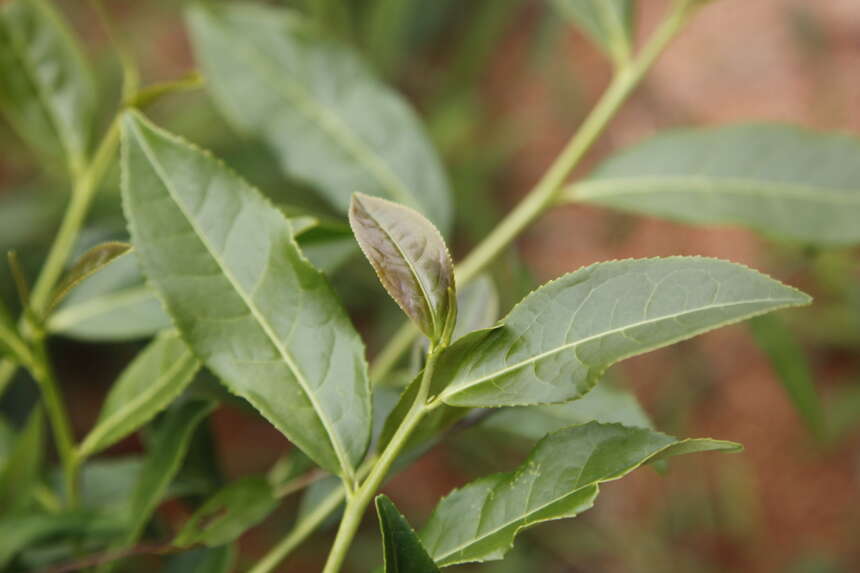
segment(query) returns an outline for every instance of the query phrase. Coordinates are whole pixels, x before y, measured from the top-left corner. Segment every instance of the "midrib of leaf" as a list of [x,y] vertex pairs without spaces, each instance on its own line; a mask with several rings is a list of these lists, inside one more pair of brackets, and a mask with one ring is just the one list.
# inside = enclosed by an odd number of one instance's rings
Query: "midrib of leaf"
[[[136,125],[132,125],[143,150],[166,189],[171,198],[192,228],[195,234],[245,304],[252,315],[295,376],[297,381],[310,402],[327,432],[328,437],[343,470],[350,477],[353,473],[353,467],[340,442],[339,436],[333,429],[332,423],[320,406],[303,373],[288,350],[281,344],[271,326],[264,316],[241,286],[209,242],[183,204],[177,196],[168,176],[164,172],[163,167],[154,155],[148,144]],[[269,410],[264,405],[255,405],[262,410]]]
[[[49,120],[49,123],[62,147],[68,155],[70,165],[77,166],[82,162],[83,158],[79,151],[73,150],[61,122],[57,116],[43,87],[37,78],[33,75],[32,70],[35,65],[30,59],[28,52],[16,39],[14,34],[10,33],[8,29],[8,24],[4,22],[4,26],[7,30],[6,35],[9,40],[10,50],[15,59],[19,61],[24,76],[30,84]],[[39,7],[35,7],[42,17],[46,16]]]
[[[287,75],[269,63],[256,45],[248,38],[241,38],[233,45],[245,51],[250,62],[256,67],[275,89],[295,104],[297,108],[318,125],[323,132],[329,135],[332,140],[345,150],[376,179],[380,182],[390,198],[411,205],[418,203],[410,194],[406,185],[384,162],[344,125],[340,118],[321,105],[299,84],[289,81]],[[226,26],[221,28],[235,38],[233,31]],[[252,49],[244,48],[245,43],[253,45]],[[281,78],[281,83],[275,80]]]
[[94,443],[98,443],[102,437],[112,431],[127,414],[135,410],[140,404],[148,401],[151,397],[160,393],[163,381],[168,380],[196,359],[190,351],[186,350],[183,357],[177,361],[166,371],[162,372],[150,386],[143,392],[138,394],[119,409],[110,414],[102,423],[97,423],[96,431],[88,435],[77,451],[87,453]]
[[[433,332],[439,332],[437,324],[437,318],[432,306],[429,291],[421,279],[421,275],[416,270],[411,259],[401,248],[398,242],[391,235],[385,227],[367,210],[365,210],[373,220],[377,226],[385,235],[395,247],[407,264],[412,275],[421,290],[426,308],[433,324]],[[426,239],[425,241],[425,250],[426,248]]]
[[[442,392],[439,399],[444,402],[446,398],[463,392],[473,387],[563,351],[575,348],[580,345],[603,337],[625,332],[630,329],[654,323],[670,320],[675,320],[680,317],[714,309],[720,309],[743,305],[769,302],[786,301],[784,306],[770,308],[765,311],[753,313],[743,318],[734,319],[718,324],[727,325],[790,305],[794,301],[790,299],[772,298],[762,298],[724,304],[713,304],[696,308],[690,311],[685,311],[646,320],[601,332],[555,348],[495,371],[465,384],[453,386],[448,390]],[[660,347],[672,344],[710,330],[714,327],[709,326],[686,332],[682,335],[665,342],[658,343]],[[657,346],[646,346],[619,357],[615,361],[619,361],[655,348]],[[576,354],[573,354],[577,361],[584,364]]]
[[135,288],[125,289],[120,291],[81,302],[64,307],[51,316],[48,322],[49,331],[60,331],[78,324],[84,320],[108,311],[113,307],[123,307],[140,300],[144,300],[155,295],[149,287],[143,286]]
[[788,184],[751,179],[723,177],[719,176],[669,176],[655,177],[634,177],[602,178],[573,185],[571,189],[576,198],[585,200],[624,195],[689,191],[697,193],[723,192],[731,194],[752,196],[763,195],[789,197],[806,201],[826,202],[835,204],[860,205],[860,185],[857,190],[817,187],[810,185]]
[[[550,501],[528,511],[517,518],[512,519],[481,535],[477,535],[472,539],[452,549],[440,556],[434,558],[435,563],[443,563],[445,559],[482,541],[542,510],[590,487],[595,487],[599,488],[598,484],[615,480],[640,467],[656,456],[675,446],[691,440],[681,440],[672,442],[652,452],[642,459],[631,466],[623,468],[617,472],[603,478],[580,485],[574,489],[556,497]],[[580,468],[576,481],[578,481],[594,454],[595,448],[591,449],[585,462]],[[481,509],[481,517],[479,522],[483,520],[483,513],[487,503],[483,503]],[[516,470],[513,474],[506,474],[513,477],[520,471]],[[494,487],[488,495],[489,498],[493,495]],[[511,483],[506,478],[502,483]],[[541,521],[547,521],[555,518],[549,518]]]

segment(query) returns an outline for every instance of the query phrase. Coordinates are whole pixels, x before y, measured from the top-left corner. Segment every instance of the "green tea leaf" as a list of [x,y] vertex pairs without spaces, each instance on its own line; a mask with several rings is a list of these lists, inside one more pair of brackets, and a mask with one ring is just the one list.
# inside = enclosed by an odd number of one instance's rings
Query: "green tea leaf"
[[141,469],[129,502],[131,522],[125,537],[125,545],[133,543],[137,538],[141,530],[164,497],[186,454],[193,433],[197,426],[214,408],[214,402],[197,400],[174,405],[165,413],[164,418],[158,426],[147,449],[147,456]]
[[608,55],[612,57],[618,63],[623,62],[629,57],[632,51],[633,37],[634,8],[632,0],[551,0],[559,12],[578,26]]
[[77,449],[77,455],[81,458],[86,458],[115,443],[140,428],[170,404],[191,382],[200,365],[187,346],[174,330],[161,334],[142,351],[121,374],[110,390],[96,424]]
[[276,151],[285,173],[315,185],[331,204],[346,213],[353,190],[385,197],[421,210],[445,233],[450,229],[452,218],[448,184],[443,168],[415,113],[401,97],[378,80],[348,48],[331,39],[293,11],[251,3],[211,6],[200,3],[193,6],[187,16],[193,45],[217,105],[233,124],[264,141]]
[[797,127],[774,125],[739,125],[712,129],[685,130],[658,136],[610,159],[596,169],[590,177],[572,186],[568,192],[569,199],[695,224],[713,225],[740,224],[770,236],[823,246],[860,244],[860,171],[860,140],[853,136],[815,132]]
[[165,569],[165,573],[229,573],[235,570],[234,566],[236,559],[236,551],[234,545],[226,545],[219,547],[194,549],[180,553],[170,558]]
[[55,306],[67,296],[71,290],[84,280],[101,270],[131,250],[131,244],[120,242],[108,242],[96,246],[90,249],[79,258],[55,289],[50,306]]
[[80,340],[97,342],[133,340],[150,337],[171,326],[170,319],[163,310],[154,289],[146,285],[139,269],[136,257],[131,256],[120,258],[100,272],[82,281],[58,307],[48,319],[47,328],[50,333]]
[[129,113],[123,119],[124,206],[135,248],[146,274],[164,299],[166,308],[195,354],[235,392],[256,407],[267,419],[323,468],[341,475],[352,476],[368,445],[371,423],[370,391],[363,344],[324,276],[303,257],[293,239],[287,218],[258,192],[214,158],[150,124],[139,114]]
[[773,369],[797,412],[802,418],[813,435],[819,439],[825,436],[825,421],[824,412],[814,385],[813,377],[804,351],[783,323],[776,316],[763,316],[749,322],[749,326],[757,342],[770,359]]
[[43,415],[40,407],[36,407],[30,415],[25,426],[16,440],[12,449],[7,457],[0,473],[0,513],[11,513],[27,506],[32,488],[36,484],[44,455],[44,430]]
[[94,114],[96,94],[90,70],[72,33],[46,0],[13,0],[0,7],[0,107],[13,127],[36,151],[52,160],[66,159],[72,171],[80,169],[85,161]]
[[511,548],[515,537],[522,529],[541,522],[575,516],[592,507],[600,483],[621,478],[642,465],[675,455],[713,450],[738,451],[742,448],[736,443],[706,439],[679,439],[644,428],[629,428],[621,425],[591,422],[554,432],[539,442],[526,461],[513,472],[497,474],[480,479],[456,490],[441,500],[420,536],[430,554],[439,566],[447,566],[461,563],[499,559]]
[[482,427],[515,435],[531,440],[538,440],[550,433],[572,425],[593,421],[604,423],[619,423],[628,427],[653,428],[653,424],[633,393],[607,381],[602,381],[582,398],[573,401],[557,404],[502,409],[487,418]]
[[518,304],[498,327],[465,336],[440,355],[433,386],[444,403],[456,406],[486,406],[523,405],[565,402],[585,395],[613,363],[717,328],[781,308],[809,304],[809,296],[746,267],[717,259],[693,257],[674,257],[662,259],[635,259],[595,264],[563,276],[537,289]]
[[257,524],[277,507],[278,501],[272,486],[264,476],[249,476],[228,484],[205,502],[192,516],[179,532],[173,542],[174,545],[183,547],[201,543],[211,547],[220,545],[233,541],[248,529]]
[[383,541],[384,573],[438,573],[439,569],[435,565],[433,560],[427,553],[418,537],[405,518],[397,509],[391,500],[384,495],[378,495],[375,499],[375,503]]
[[456,319],[456,304],[453,262],[443,239],[435,227],[416,211],[389,201],[358,193],[354,195],[349,213],[349,220],[358,243],[373,267],[386,290],[406,314],[430,340],[435,342],[451,335]]
[[499,295],[491,277],[486,274],[482,274],[458,290],[457,299],[458,311],[457,322],[452,339],[455,340],[473,331],[490,327],[499,319]]

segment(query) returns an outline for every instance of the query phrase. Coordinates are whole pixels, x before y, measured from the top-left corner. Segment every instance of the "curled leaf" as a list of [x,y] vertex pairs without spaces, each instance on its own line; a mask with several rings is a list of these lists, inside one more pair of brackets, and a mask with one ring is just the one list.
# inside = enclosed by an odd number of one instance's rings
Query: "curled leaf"
[[353,196],[349,214],[349,220],[359,245],[373,267],[386,290],[402,309],[432,341],[437,341],[450,335],[456,320],[456,307],[453,263],[445,243],[437,229],[417,211],[390,201],[358,193]]
[[63,300],[75,286],[132,250],[132,246],[128,243],[112,241],[97,245],[89,250],[80,257],[68,272],[55,290],[50,306],[53,307]]
[[383,539],[384,573],[438,573],[438,569],[433,560],[427,553],[418,537],[403,515],[399,512],[391,500],[383,494],[374,498]]

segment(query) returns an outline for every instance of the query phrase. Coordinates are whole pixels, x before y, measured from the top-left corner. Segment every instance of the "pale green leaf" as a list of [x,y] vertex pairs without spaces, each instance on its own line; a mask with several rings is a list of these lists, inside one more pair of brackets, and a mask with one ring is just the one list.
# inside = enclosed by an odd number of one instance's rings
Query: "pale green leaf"
[[634,394],[604,379],[588,393],[578,400],[557,404],[502,409],[489,416],[482,426],[497,431],[516,435],[531,440],[538,440],[550,433],[572,425],[593,421],[604,423],[619,423],[629,427],[653,428],[653,423],[642,408]]
[[128,366],[113,385],[106,399],[95,425],[78,448],[77,455],[81,458],[86,458],[115,443],[140,428],[166,407],[187,387],[201,365],[175,331],[161,333]]
[[186,454],[193,434],[198,425],[214,408],[214,402],[197,400],[176,404],[167,411],[156,429],[147,449],[147,456],[140,470],[134,489],[128,502],[130,521],[123,543],[127,545],[135,541],[143,527],[164,497]]
[[287,218],[257,191],[215,159],[178,138],[157,128],[138,114],[128,113],[123,120],[123,199],[133,243],[145,273],[162,296],[169,314],[197,356],[235,392],[256,407],[268,420],[323,468],[342,475],[352,475],[368,445],[371,423],[370,391],[363,344],[324,276],[302,256],[292,236]]
[[629,58],[632,50],[633,38],[634,9],[633,0],[551,0],[559,12],[569,19],[579,27],[606,53],[618,62],[622,62]]
[[773,369],[795,409],[802,418],[813,435],[820,439],[824,437],[826,429],[824,412],[814,382],[812,373],[804,350],[783,323],[776,316],[763,316],[750,321],[749,326],[757,342],[769,358]]
[[607,368],[617,361],[674,343],[710,330],[782,308],[810,303],[809,296],[746,267],[717,259],[693,257],[674,257],[662,259],[634,259],[595,264],[563,276],[537,289],[518,304],[497,328],[466,335],[440,355],[433,384],[442,401],[453,406],[490,406],[556,403],[579,398],[591,389]]
[[658,136],[610,159],[597,168],[590,177],[572,186],[567,193],[570,199],[694,224],[715,225],[739,224],[773,237],[824,246],[852,245],[860,242],[860,139],[847,135],[815,132],[801,128],[777,125],[739,125],[712,129],[685,130]]
[[403,515],[399,512],[391,500],[383,494],[374,498],[382,536],[384,563],[384,573],[438,573],[439,569],[435,565],[433,560],[427,553],[418,537]]
[[92,248],[82,255],[69,270],[57,286],[54,291],[50,305],[52,307],[56,305],[66,297],[76,286],[89,277],[97,273],[116,260],[131,251],[131,244],[116,241],[99,244]]
[[36,407],[30,415],[26,424],[18,436],[0,471],[0,513],[9,513],[26,507],[30,498],[30,493],[36,484],[44,455],[44,428],[43,415],[40,407]]
[[96,96],[90,70],[75,39],[61,18],[46,0],[13,0],[0,7],[0,107],[11,124],[36,151],[53,160],[65,160],[73,170],[81,168],[86,157],[94,113]]
[[451,335],[456,319],[456,304],[454,280],[454,266],[444,240],[434,226],[418,212],[387,200],[358,193],[354,195],[349,213],[349,219],[357,241],[386,290],[406,314],[432,342],[438,341]]
[[621,425],[591,422],[554,432],[539,442],[526,461],[513,472],[492,475],[473,482],[453,492],[441,500],[420,536],[425,546],[438,565],[445,566],[461,563],[499,559],[511,548],[515,537],[521,529],[545,521],[573,517],[592,506],[600,483],[620,478],[644,464],[676,455],[710,450],[737,451],[742,448],[736,443],[706,439],[678,440],[670,436],[644,428],[629,428]]
[[276,153],[285,172],[318,188],[331,204],[345,212],[354,190],[386,197],[421,210],[445,233],[451,228],[452,216],[447,177],[415,113],[399,95],[376,79],[350,49],[329,38],[295,12],[276,7],[248,4],[193,5],[188,16],[193,46],[215,100],[227,118],[244,131],[265,141]]
[[473,331],[490,327],[499,319],[499,295],[490,275],[482,274],[458,290],[457,296],[458,306],[457,322],[452,339],[455,340]]
[[233,541],[248,529],[258,523],[277,507],[278,499],[270,482],[264,476],[250,476],[238,480],[227,485],[212,496],[193,514],[174,539],[173,545],[183,547],[201,543],[211,547],[220,545]]

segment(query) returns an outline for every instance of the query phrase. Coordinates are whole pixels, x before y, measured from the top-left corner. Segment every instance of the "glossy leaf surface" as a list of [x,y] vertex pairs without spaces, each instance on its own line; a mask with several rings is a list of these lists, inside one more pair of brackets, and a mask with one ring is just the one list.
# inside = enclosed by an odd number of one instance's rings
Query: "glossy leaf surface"
[[383,494],[374,498],[382,535],[384,562],[384,573],[438,573],[438,569],[433,560],[427,553],[417,535],[403,515],[399,512],[391,500]]
[[129,113],[123,120],[124,206],[135,248],[147,276],[159,291],[173,320],[198,357],[236,393],[256,407],[268,420],[321,466],[335,473],[352,475],[369,442],[371,422],[369,388],[363,344],[324,276],[305,260],[294,241],[287,218],[258,192],[213,157],[159,129],[140,116]]
[[325,35],[294,11],[247,3],[211,6],[195,3],[188,15],[193,45],[215,100],[227,118],[239,128],[267,142],[275,150],[286,173],[315,185],[333,205],[346,213],[353,191],[382,196],[419,209],[446,233],[452,218],[447,180],[439,160],[415,113],[398,94],[379,82],[351,50]]
[[576,516],[592,506],[600,483],[620,478],[642,465],[675,455],[712,450],[737,451],[741,448],[736,443],[706,439],[678,440],[668,435],[642,428],[629,428],[621,425],[592,422],[564,429],[549,435],[536,446],[526,461],[513,472],[492,475],[473,482],[443,498],[420,535],[426,547],[438,565],[442,566],[501,558],[512,546],[514,538],[521,529],[545,521]]
[[160,334],[127,367],[112,386],[94,427],[79,446],[78,456],[88,457],[115,443],[138,429],[169,405],[191,382],[200,365],[187,346],[174,330]]
[[576,24],[605,52],[616,60],[622,60],[631,54],[633,39],[633,0],[552,0],[559,12]]
[[438,341],[448,332],[449,338],[456,318],[456,305],[453,262],[443,239],[436,228],[425,218],[414,210],[384,199],[355,193],[349,212],[349,220],[358,243],[388,293],[430,340]]
[[51,306],[58,304],[77,285],[89,277],[98,272],[131,250],[131,244],[120,242],[109,242],[95,246],[82,255],[69,270],[55,289],[52,300]]
[[563,276],[530,293],[501,322],[501,326],[465,336],[441,354],[433,382],[444,402],[456,406],[499,406],[565,402],[579,397],[589,391],[612,363],[736,322],[780,308],[808,304],[809,296],[746,267],[717,259],[690,257],[673,257],[662,259],[634,259],[595,264]]
[[90,70],[71,32],[47,0],[14,0],[0,6],[0,107],[13,127],[37,152],[53,160],[66,160],[73,169],[81,168],[86,156],[95,106],[95,93]]
[[728,127],[682,131],[658,136],[618,155],[599,166],[589,178],[571,187],[569,192],[571,199],[689,223],[711,225],[743,225],[770,236],[823,246],[850,245],[860,243],[860,164],[860,139],[847,135],[819,133],[800,128],[777,125],[740,125]]
[[249,476],[229,484],[220,490],[208,500],[196,511],[178,534],[173,543],[178,546],[186,546],[202,543],[210,547],[224,544],[232,541],[267,516],[278,505],[278,500],[270,483],[264,476]]

